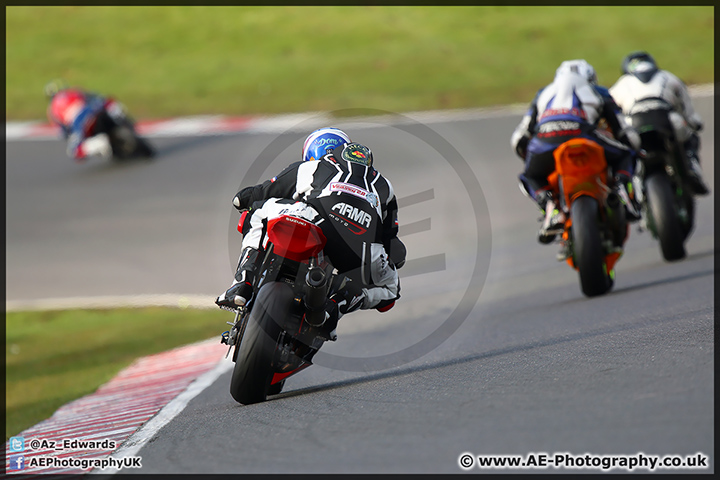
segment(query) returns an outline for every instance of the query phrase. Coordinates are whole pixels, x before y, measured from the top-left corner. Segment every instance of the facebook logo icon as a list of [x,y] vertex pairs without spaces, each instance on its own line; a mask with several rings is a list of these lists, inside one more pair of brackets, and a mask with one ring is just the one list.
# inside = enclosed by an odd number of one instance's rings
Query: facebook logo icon
[[24,451],[24,438],[22,437],[11,437],[9,441],[9,450],[12,452],[20,452]]
[[8,465],[9,470],[21,470],[25,468],[25,460],[24,455],[13,455],[9,457],[9,467]]

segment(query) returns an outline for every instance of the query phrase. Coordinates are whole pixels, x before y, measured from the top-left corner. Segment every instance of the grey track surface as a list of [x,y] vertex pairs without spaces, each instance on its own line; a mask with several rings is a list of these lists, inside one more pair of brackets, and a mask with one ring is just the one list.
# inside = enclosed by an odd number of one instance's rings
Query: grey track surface
[[[342,319],[338,341],[324,346],[316,365],[288,380],[283,393],[263,404],[242,407],[229,395],[229,372],[195,399],[140,452],[144,468],[136,473],[463,473],[457,462],[460,453],[525,455],[531,453],[687,455],[701,452],[711,457],[709,473],[714,471],[714,195],[699,199],[697,227],[688,244],[689,257],[680,263],[665,263],[651,234],[632,230],[612,294],[587,300],[580,292],[576,273],[554,259],[556,247],[536,243],[537,209],[518,190],[516,178],[522,164],[510,151],[508,139],[520,116],[511,114],[427,125],[460,152],[470,170],[447,161],[425,143],[428,131],[366,125],[345,126],[354,138],[373,147],[378,168],[390,178],[403,205],[400,211],[401,232],[413,261],[401,272],[403,297],[389,313],[359,312]],[[229,284],[239,250],[233,228],[238,216],[228,203],[249,170],[245,183],[271,176],[298,157],[303,134],[284,137],[268,134],[153,139],[162,154],[155,160],[116,164],[95,160],[79,167],[66,158],[61,141],[6,143],[7,299],[177,293],[207,294],[209,302]],[[714,122],[711,99],[695,102],[706,123],[701,150],[707,177],[713,188]],[[483,291],[455,332],[444,323],[474,279]],[[450,336],[436,348],[411,347],[426,338],[435,339]],[[478,179],[481,192],[473,190],[470,172]],[[391,354],[408,351],[404,362]]]

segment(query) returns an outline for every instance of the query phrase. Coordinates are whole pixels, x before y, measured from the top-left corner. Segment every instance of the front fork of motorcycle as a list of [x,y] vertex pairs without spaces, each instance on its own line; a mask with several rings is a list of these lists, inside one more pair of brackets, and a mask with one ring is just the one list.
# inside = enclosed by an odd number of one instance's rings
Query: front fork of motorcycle
[[[222,333],[220,343],[230,346],[226,354],[225,359],[228,356],[233,346],[239,347],[244,335],[250,315],[250,309],[254,303],[255,293],[254,293],[249,301],[244,305],[240,306],[235,309],[228,307],[219,307],[235,313],[235,317],[233,322],[225,322],[232,326],[231,330]],[[273,246],[270,244],[260,268],[260,273],[255,280],[253,287],[254,292],[258,291],[262,282],[277,272],[273,268]]]

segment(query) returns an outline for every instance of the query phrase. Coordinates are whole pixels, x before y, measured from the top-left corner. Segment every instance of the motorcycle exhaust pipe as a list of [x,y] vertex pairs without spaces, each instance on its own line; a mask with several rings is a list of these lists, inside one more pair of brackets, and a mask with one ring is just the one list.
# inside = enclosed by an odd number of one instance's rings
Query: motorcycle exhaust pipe
[[305,280],[305,284],[304,304],[307,310],[306,315],[306,321],[313,326],[319,326],[323,324],[325,320],[325,313],[324,309],[327,291],[327,276],[324,270],[318,267],[313,267],[308,270]]
[[619,195],[613,192],[609,193],[607,197],[606,202],[607,207],[613,210],[617,210],[620,206],[621,202]]
[[608,194],[605,202],[606,206],[606,210],[611,228],[616,229],[620,228],[625,223],[625,212],[621,198],[616,192],[612,192]]

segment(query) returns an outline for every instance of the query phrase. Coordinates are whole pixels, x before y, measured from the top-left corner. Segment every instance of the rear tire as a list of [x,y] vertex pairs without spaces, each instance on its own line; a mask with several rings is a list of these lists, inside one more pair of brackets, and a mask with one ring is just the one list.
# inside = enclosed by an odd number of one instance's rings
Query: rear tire
[[[684,245],[684,240],[690,232],[691,224],[684,227],[679,216],[674,193],[669,179],[665,174],[657,173],[647,177],[645,186],[649,213],[652,218],[656,233],[659,240],[663,258],[667,261],[676,261],[685,257],[686,253]],[[689,215],[694,215],[692,206],[688,210]]]
[[275,282],[263,285],[258,293],[242,340],[233,372],[230,389],[233,398],[238,402],[246,405],[265,401],[268,395],[276,389],[277,385],[269,385],[275,373],[271,364],[284,321],[292,306],[293,294],[292,289],[286,284]]
[[110,138],[114,159],[125,159],[131,157],[137,148],[137,142],[133,131],[128,125],[118,125],[111,131]]
[[605,267],[605,255],[598,226],[598,203],[594,198],[587,196],[581,196],[574,201],[571,207],[572,229],[572,241],[574,256],[574,263],[578,270],[582,293],[589,297],[605,294],[612,286],[613,282]]
[[683,233],[683,237],[684,241],[687,241],[694,227],[695,213],[695,201],[693,195],[687,191],[683,192],[682,200],[685,206],[687,216],[685,221],[681,221],[681,226]]

